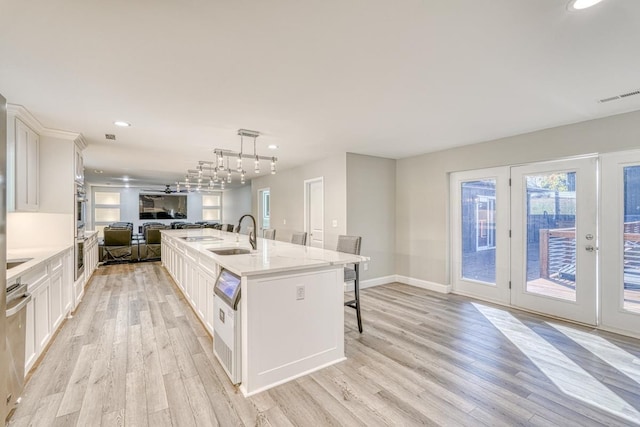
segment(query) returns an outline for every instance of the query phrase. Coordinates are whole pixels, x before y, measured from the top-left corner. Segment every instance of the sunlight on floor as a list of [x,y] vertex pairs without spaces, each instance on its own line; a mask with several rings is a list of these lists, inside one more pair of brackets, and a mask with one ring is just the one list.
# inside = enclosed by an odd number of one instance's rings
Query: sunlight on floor
[[551,326],[559,331],[575,342],[583,347],[636,382],[640,385],[640,359],[613,344],[601,337],[568,327],[562,325],[546,322]]
[[[476,309],[482,314],[498,329],[544,373],[562,392],[588,404],[635,423],[640,423],[640,413],[633,407],[587,372],[555,347],[514,317],[507,311],[482,305],[477,303],[473,303]],[[609,351],[608,355],[611,359],[619,361],[625,360],[620,354]],[[629,371],[637,371],[630,367]]]

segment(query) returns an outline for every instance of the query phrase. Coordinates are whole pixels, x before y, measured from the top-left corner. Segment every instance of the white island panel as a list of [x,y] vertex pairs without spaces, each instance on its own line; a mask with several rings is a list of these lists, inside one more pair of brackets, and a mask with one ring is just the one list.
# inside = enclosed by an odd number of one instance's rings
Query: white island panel
[[[242,296],[243,340],[242,390],[245,395],[250,395],[309,373],[334,363],[344,360],[344,347],[343,268],[330,269],[264,278],[251,278],[243,282]],[[298,293],[301,286],[304,290],[304,298],[300,299]]]

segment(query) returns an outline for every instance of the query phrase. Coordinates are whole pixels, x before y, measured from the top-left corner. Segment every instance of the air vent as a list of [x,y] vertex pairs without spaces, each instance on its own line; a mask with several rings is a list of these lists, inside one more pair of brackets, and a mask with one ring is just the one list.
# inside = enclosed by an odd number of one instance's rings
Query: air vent
[[640,89],[618,95],[601,99],[597,102],[602,103],[607,103],[609,102],[618,100],[632,96],[639,95],[640,95]]
[[105,134],[105,138],[108,140],[114,140],[115,142],[116,138],[115,134]]
[[636,90],[636,91],[631,92],[619,95],[622,99],[623,98],[631,96],[638,95],[640,94],[640,90]]

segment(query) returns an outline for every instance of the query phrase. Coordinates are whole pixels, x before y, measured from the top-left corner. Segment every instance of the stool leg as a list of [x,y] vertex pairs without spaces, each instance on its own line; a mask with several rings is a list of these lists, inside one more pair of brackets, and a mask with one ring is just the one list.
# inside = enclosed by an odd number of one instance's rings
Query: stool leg
[[358,329],[361,334],[363,330],[362,324],[360,308],[359,291],[359,264],[354,264],[355,274],[356,275],[355,280],[354,286],[355,298],[355,305],[357,315]]

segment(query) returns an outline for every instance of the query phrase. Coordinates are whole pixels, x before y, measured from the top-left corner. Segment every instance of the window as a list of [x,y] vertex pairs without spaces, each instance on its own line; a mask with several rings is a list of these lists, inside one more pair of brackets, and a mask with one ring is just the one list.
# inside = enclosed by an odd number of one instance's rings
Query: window
[[120,207],[121,200],[119,192],[110,192],[96,191],[94,194],[94,222],[95,228],[99,233],[99,237],[103,237],[103,229],[111,223],[120,221],[121,217],[121,205]]
[[202,212],[202,217],[204,221],[214,221],[221,222],[222,197],[220,193],[213,194],[209,194],[203,195],[202,200],[203,209]]

